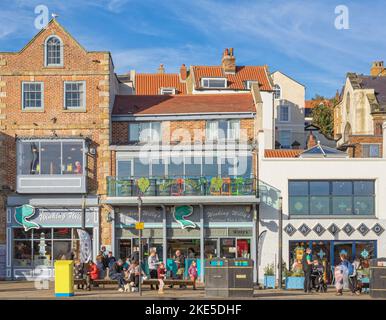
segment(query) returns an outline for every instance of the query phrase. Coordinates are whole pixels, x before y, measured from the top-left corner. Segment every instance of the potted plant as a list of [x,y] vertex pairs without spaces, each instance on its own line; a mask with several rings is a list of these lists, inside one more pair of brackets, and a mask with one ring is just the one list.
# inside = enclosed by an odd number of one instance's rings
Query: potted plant
[[285,285],[286,289],[293,289],[295,290],[300,289],[304,289],[304,274],[303,270],[299,269],[297,269],[290,272],[289,271],[288,275],[285,280]]
[[264,288],[275,288],[275,281],[274,268],[274,264],[272,263],[273,264],[268,264],[264,269]]

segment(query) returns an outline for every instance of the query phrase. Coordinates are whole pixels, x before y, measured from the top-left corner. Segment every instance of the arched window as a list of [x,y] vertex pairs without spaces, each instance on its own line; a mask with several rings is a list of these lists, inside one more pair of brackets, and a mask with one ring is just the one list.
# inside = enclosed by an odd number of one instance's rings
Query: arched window
[[281,97],[281,89],[279,85],[274,85],[274,91],[273,89],[274,98],[276,99],[280,99]]
[[346,115],[348,116],[350,113],[351,99],[350,94],[348,91],[346,98]]
[[61,40],[56,36],[51,36],[46,39],[45,46],[45,65],[48,66],[62,66],[63,64],[63,48]]

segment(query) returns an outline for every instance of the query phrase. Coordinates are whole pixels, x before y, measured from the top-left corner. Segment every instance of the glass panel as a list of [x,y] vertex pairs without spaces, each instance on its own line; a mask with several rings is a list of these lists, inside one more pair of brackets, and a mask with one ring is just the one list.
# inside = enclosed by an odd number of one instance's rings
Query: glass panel
[[38,266],[42,265],[47,266],[52,266],[52,243],[51,239],[47,239],[43,237],[42,236],[41,240],[33,242],[34,248],[34,257],[33,262],[34,266]]
[[132,160],[119,160],[118,163],[118,169],[117,176],[121,178],[124,177],[131,177],[131,170]]
[[161,239],[149,239],[149,249],[152,250],[156,250],[156,253],[160,261],[163,261],[163,240]]
[[165,165],[162,160],[163,159],[153,159],[152,162],[152,176],[155,177],[164,177],[165,175]]
[[170,157],[170,162],[168,166],[168,176],[173,177],[179,176],[183,176],[184,174],[184,167],[183,158]]
[[143,122],[145,123],[140,123],[139,132],[139,141],[143,143],[145,142],[149,142],[150,139],[151,141],[151,133],[150,122]]
[[308,195],[308,182],[304,181],[290,181],[289,184],[289,195],[292,196],[304,195],[304,196]]
[[34,230],[33,236],[34,240],[40,240],[41,237],[44,237],[46,239],[51,239],[52,237],[52,229],[50,228],[42,228]]
[[229,123],[228,139],[235,140],[236,140],[240,139],[240,120],[230,120]]
[[221,159],[220,169],[220,173],[222,177],[234,176],[234,172],[233,163],[232,165],[229,161],[229,159]]
[[329,195],[329,182],[325,181],[310,181],[310,195]]
[[210,239],[205,239],[204,249],[205,259],[211,259],[215,257],[217,257],[217,239],[214,240]]
[[57,174],[61,174],[61,142],[41,142],[41,173],[51,175]]
[[203,176],[213,177],[214,176],[218,176],[218,170],[217,157],[206,157],[204,158],[203,169]]
[[129,126],[129,141],[134,142],[135,142],[139,141],[140,131],[140,124],[138,123],[130,123]]
[[289,121],[289,107],[287,106],[280,106],[280,121]]
[[374,181],[354,181],[354,194],[357,195],[374,195]]
[[372,197],[358,196],[360,197],[354,197],[354,214],[363,215],[374,215],[374,197],[370,196]]
[[237,161],[237,165],[235,169],[235,175],[240,176],[246,177],[250,177],[253,175],[252,168],[252,156],[248,155],[249,156],[241,156],[237,157],[238,163]]
[[305,215],[309,214],[308,197],[294,196],[293,196],[289,198],[289,210],[290,214],[297,215]]
[[332,184],[333,195],[352,195],[353,189],[353,185],[351,181],[333,181]]
[[199,159],[192,157],[194,158],[186,158],[185,167],[185,175],[187,176],[200,177],[201,175],[201,159]]
[[83,172],[83,143],[81,142],[63,142],[63,173],[66,174],[82,174]]
[[40,167],[39,164],[39,147],[38,143],[34,142],[21,142],[20,140],[20,156],[19,160],[20,172],[22,175],[39,174]]
[[68,259],[70,258],[72,254],[71,241],[54,241],[53,244],[53,259],[56,260]]
[[250,239],[237,239],[237,257],[241,257],[244,258],[249,259],[251,254],[250,253]]
[[310,214],[321,215],[323,215],[330,214],[329,201],[329,197],[324,196],[312,196],[310,199]]
[[218,133],[219,125],[218,121],[214,120],[210,121],[207,121],[206,124],[206,137],[207,141],[213,141],[218,139]]
[[152,122],[151,125],[151,141],[155,142],[156,141],[160,141],[161,139],[161,123],[159,122]]
[[149,172],[150,167],[148,163],[146,163],[144,162],[148,159],[136,158],[134,160],[134,176],[137,177],[149,177],[150,173]]
[[236,239],[232,238],[228,238],[230,239],[220,239],[220,257],[223,258],[236,258],[236,250],[237,252],[236,243]]
[[119,252],[118,254],[119,258],[125,260],[128,256],[130,259],[132,251],[131,250],[131,240],[129,239],[119,239],[118,242]]
[[228,129],[228,122],[225,120],[221,120],[219,121],[218,122],[218,139],[220,140],[224,140],[226,137]]
[[304,242],[300,242],[290,241],[289,244],[289,270],[294,271],[303,270],[302,263],[303,255],[305,250],[308,245],[308,244]]
[[333,212],[331,213],[338,215],[348,215],[352,214],[352,197],[347,197],[342,196],[338,197],[334,197],[332,198]]
[[14,248],[13,252],[14,252],[13,258],[13,262],[14,266],[31,266],[32,264],[32,242],[30,241],[14,241]]
[[71,239],[72,237],[72,229],[70,228],[56,228],[54,229],[53,238],[56,239]]
[[32,230],[26,231],[22,228],[15,228],[14,230],[13,228],[14,239],[32,239]]
[[65,107],[68,108],[76,108],[85,107],[83,99],[84,99],[84,87],[83,83],[77,82],[71,82],[69,83],[65,83]]

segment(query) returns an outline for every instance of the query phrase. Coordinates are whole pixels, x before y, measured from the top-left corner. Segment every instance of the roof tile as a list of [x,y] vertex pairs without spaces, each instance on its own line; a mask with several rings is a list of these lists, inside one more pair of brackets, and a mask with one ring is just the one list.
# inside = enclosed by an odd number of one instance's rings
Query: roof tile
[[165,73],[157,73],[153,74],[143,73],[137,73],[135,77],[136,95],[156,95],[160,94],[160,88],[164,87],[168,87],[176,88],[176,94],[186,94],[186,84],[180,81],[179,74]]

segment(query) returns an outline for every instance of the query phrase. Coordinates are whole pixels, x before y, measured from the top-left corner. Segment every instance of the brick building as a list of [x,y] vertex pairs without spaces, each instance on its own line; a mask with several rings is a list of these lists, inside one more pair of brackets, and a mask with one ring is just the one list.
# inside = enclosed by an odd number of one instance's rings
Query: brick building
[[106,190],[106,178],[110,173],[110,114],[117,82],[113,69],[113,63],[109,52],[89,52],[78,43],[54,18],[20,52],[0,52],[0,152],[1,156],[0,175],[3,194],[7,194],[0,204],[0,245],[7,245],[6,278],[17,278],[30,274],[38,263],[52,268],[53,260],[79,250],[79,237],[75,228],[81,226],[81,214],[85,211],[85,226],[93,241],[92,256],[96,255],[100,242],[109,244],[111,229],[104,218],[108,209],[99,205],[99,197],[103,198]]

